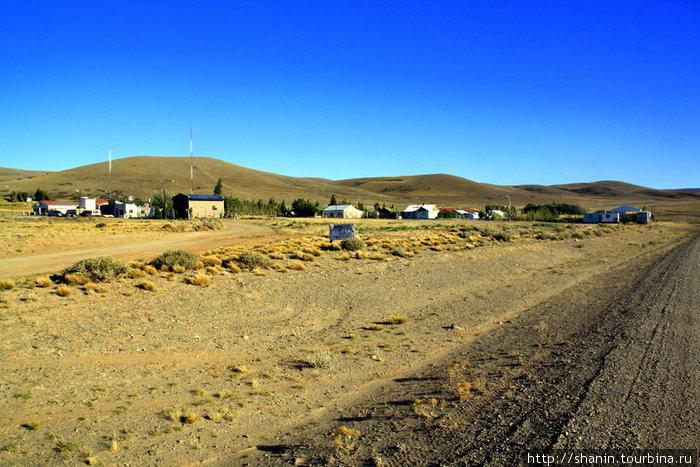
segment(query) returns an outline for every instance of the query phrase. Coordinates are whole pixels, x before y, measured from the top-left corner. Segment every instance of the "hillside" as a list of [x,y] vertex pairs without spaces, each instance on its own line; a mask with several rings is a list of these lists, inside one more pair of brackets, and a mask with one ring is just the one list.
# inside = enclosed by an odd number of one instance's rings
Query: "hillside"
[[[339,201],[392,204],[436,203],[443,206],[481,208],[487,204],[507,204],[509,195],[513,205],[521,207],[529,203],[568,202],[582,205],[590,209],[609,208],[622,204],[637,204],[644,206],[688,205],[683,211],[696,212],[695,206],[700,204],[700,194],[689,191],[669,190],[658,190],[616,181],[605,181],[547,186],[533,185],[502,186],[480,183],[448,174],[363,178],[334,181],[320,178],[298,178],[250,169],[212,158],[196,157],[194,166],[194,193],[211,193],[218,178],[222,178],[225,195],[254,200],[284,200],[289,203],[298,197],[326,203],[334,193]],[[163,157],[141,156],[113,160],[112,191],[115,197],[122,198],[130,195],[145,200],[155,191],[164,189],[173,194],[190,191],[190,162],[188,157]],[[6,177],[4,192],[15,191],[32,192],[38,188],[48,191],[58,198],[76,197],[78,193],[105,199],[109,186],[107,161],[58,172],[35,172],[1,168],[0,175]]]
[[17,180],[30,178],[50,173],[51,172],[45,171],[40,171],[26,170],[7,168],[0,167],[0,182],[3,183]]
[[[347,188],[338,193],[338,187],[333,181],[314,178],[294,178],[250,169],[212,158],[196,157],[194,165],[194,193],[211,193],[218,179],[222,178],[224,195],[245,199],[249,198],[253,200],[274,198],[279,201],[285,200],[289,203],[294,199],[301,197],[324,202],[334,193],[351,201],[393,202],[393,198],[354,188]],[[164,189],[171,193],[190,192],[190,161],[188,157],[163,157],[142,156],[113,160],[112,165],[112,191],[116,197],[132,196],[146,200],[155,191]],[[46,190],[58,197],[75,197],[78,189],[82,195],[105,198],[109,188],[108,163],[102,162],[7,183],[9,190],[34,191],[37,187]]]

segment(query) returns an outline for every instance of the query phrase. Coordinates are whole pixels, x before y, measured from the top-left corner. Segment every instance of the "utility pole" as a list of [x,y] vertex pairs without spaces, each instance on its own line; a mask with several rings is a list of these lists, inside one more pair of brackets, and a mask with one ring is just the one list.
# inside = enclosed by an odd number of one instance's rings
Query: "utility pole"
[[110,146],[108,150],[108,173],[109,171],[108,180],[108,199],[111,198],[112,188],[112,166],[111,147],[111,143]]
[[509,221],[512,220],[511,200],[511,199],[510,195],[506,195],[506,198],[507,196],[509,202],[508,209],[508,217]]

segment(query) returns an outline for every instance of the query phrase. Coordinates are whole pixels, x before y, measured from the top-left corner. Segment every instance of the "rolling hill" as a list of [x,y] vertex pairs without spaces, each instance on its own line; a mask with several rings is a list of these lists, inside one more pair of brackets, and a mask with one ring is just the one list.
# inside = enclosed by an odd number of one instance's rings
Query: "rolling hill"
[[[339,201],[345,199],[352,203],[363,202],[367,205],[376,203],[393,204],[436,203],[443,206],[480,208],[487,204],[507,204],[509,195],[514,206],[523,206],[529,203],[565,202],[581,204],[589,208],[611,207],[622,204],[689,203],[700,202],[700,194],[687,191],[653,189],[616,181],[606,181],[548,186],[536,185],[503,186],[480,183],[448,174],[362,178],[333,181],[328,179],[290,177],[243,167],[213,158],[196,157],[194,167],[194,193],[211,193],[218,178],[222,178],[224,195],[253,200],[273,198],[290,202],[298,197],[326,203],[334,193]],[[112,195],[121,199],[129,195],[145,200],[155,191],[164,189],[171,193],[190,192],[190,162],[188,157],[166,157],[140,156],[114,160],[112,172]],[[0,168],[0,177],[6,177],[4,191],[33,191],[40,188],[54,194],[56,198],[76,197],[78,193],[99,198],[107,198],[109,189],[108,164],[104,162],[57,172],[35,172]]]

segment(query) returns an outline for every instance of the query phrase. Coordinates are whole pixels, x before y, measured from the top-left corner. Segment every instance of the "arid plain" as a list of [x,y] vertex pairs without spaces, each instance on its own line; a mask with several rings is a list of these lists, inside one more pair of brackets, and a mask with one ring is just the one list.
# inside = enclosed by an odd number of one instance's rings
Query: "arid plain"
[[[111,219],[30,219],[9,215],[2,218],[4,259],[46,254],[51,247],[80,255],[87,243],[104,250],[141,242],[145,249],[124,254],[132,269],[125,275],[109,283],[57,285],[42,268],[34,274],[5,274],[0,306],[1,365],[0,396],[0,462],[4,465],[84,464],[105,465],[256,465],[285,464],[397,465],[466,460],[484,463],[519,460],[525,449],[580,445],[566,424],[541,425],[521,441],[521,431],[494,432],[488,440],[472,428],[482,422],[497,428],[493,414],[518,426],[519,416],[502,408],[532,405],[528,391],[546,386],[554,370],[541,365],[581,355],[581,332],[595,340],[592,328],[608,321],[616,303],[632,301],[640,281],[670,255],[697,259],[697,242],[690,226],[668,223],[614,226],[520,222],[421,221],[359,221],[356,226],[367,247],[349,252],[327,241],[327,222],[318,220],[258,219],[225,222],[209,231],[196,222],[126,221]],[[594,367],[594,359],[559,377],[561,393],[544,394],[552,419],[570,421],[587,394],[580,395],[580,404],[552,408],[575,393],[576,379]],[[171,243],[200,253],[196,270],[153,269],[147,264]],[[665,425],[655,434],[622,436],[617,442],[640,448],[653,440],[667,447],[687,447],[688,437]],[[698,392],[698,366],[687,368],[672,358],[691,383],[686,389],[689,398]],[[697,406],[682,404],[689,430],[698,427]],[[235,261],[248,251],[267,258],[256,264]],[[697,352],[697,337],[690,337],[685,352]],[[697,317],[686,316],[688,329],[697,331]],[[533,380],[522,388],[524,374]],[[98,243],[107,235],[109,246]]]

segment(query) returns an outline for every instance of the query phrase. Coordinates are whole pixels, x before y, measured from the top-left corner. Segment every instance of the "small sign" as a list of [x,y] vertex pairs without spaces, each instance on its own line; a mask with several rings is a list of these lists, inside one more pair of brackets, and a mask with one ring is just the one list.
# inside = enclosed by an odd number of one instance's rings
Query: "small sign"
[[331,242],[335,240],[341,240],[355,236],[355,228],[354,224],[329,224],[329,238]]

